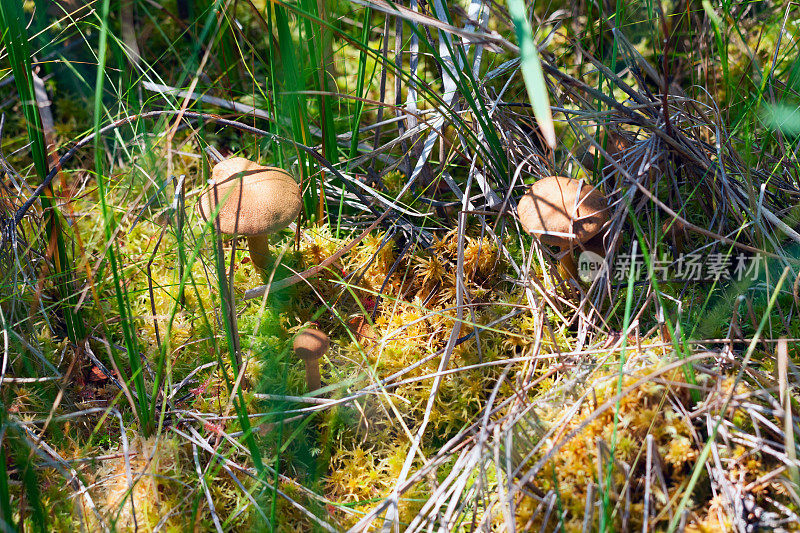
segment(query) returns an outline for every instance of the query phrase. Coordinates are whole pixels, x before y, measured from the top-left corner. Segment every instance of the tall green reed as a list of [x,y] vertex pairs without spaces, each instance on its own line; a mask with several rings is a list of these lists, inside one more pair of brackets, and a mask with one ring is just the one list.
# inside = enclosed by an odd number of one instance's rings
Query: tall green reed
[[[154,421],[149,405],[143,370],[143,358],[133,327],[131,307],[127,292],[121,281],[123,276],[115,235],[117,223],[113,210],[108,203],[108,193],[103,158],[104,149],[100,132],[103,109],[103,89],[106,76],[105,71],[109,28],[108,23],[110,0],[104,0],[100,6],[99,15],[99,37],[94,102],[94,129],[95,141],[94,145],[95,175],[103,221],[103,227],[107,242],[106,254],[108,258],[113,281],[117,310],[120,315],[120,326],[122,330],[130,374],[128,379],[133,382],[135,389],[134,406],[144,437],[150,436],[154,430]],[[125,367],[117,358],[114,351],[110,349],[110,354],[121,372]]]
[[[39,180],[44,181],[49,172],[47,146],[35,94],[30,50],[25,19],[19,2],[0,2],[0,26],[24,116],[35,170]],[[76,310],[77,295],[73,287],[73,275],[67,252],[67,245],[59,209],[52,188],[48,187],[40,198],[45,221],[45,234],[47,245],[47,255],[52,261],[53,272],[50,278],[59,296],[58,308],[64,320],[67,337],[74,346],[81,346],[86,336],[82,313]],[[37,531],[47,531],[47,525],[37,473],[32,461],[32,453],[22,431],[7,414],[4,396],[0,396],[0,439],[11,452],[12,463],[21,478],[27,506],[31,513],[34,527]],[[8,465],[4,456],[0,461],[0,516],[4,530],[13,531],[15,527],[8,481],[9,477]],[[20,522],[24,522],[24,516],[20,516]]]
[[[8,55],[26,123],[35,170],[40,180],[44,180],[49,171],[47,147],[34,89],[31,56],[24,16],[20,4],[16,2],[0,2],[0,27],[5,28],[2,36]],[[73,287],[73,276],[67,252],[67,246],[59,209],[52,188],[48,187],[40,199],[45,218],[45,231],[48,253],[53,263],[53,272],[52,281],[58,292],[60,299],[59,307],[66,325],[67,335],[72,343],[80,347],[86,336],[85,326],[81,312],[76,310],[77,296]]]

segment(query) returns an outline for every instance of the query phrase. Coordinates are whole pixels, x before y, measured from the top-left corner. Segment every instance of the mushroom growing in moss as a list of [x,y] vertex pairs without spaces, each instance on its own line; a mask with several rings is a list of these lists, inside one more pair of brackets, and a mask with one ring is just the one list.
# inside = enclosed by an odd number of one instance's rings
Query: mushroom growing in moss
[[551,176],[537,181],[519,201],[517,211],[522,227],[541,242],[558,248],[560,253],[560,263],[569,278],[578,280],[578,273],[574,258],[574,250],[588,250],[605,255],[602,230],[609,220],[607,200],[599,191],[583,181],[567,177]]
[[[624,137],[618,133],[609,131],[607,137],[607,143],[605,146],[605,150],[608,155],[618,161],[622,154],[631,147],[631,143]],[[576,148],[576,156],[582,165],[590,173],[594,170],[596,163],[599,163],[599,157],[596,149],[589,141],[585,141]],[[604,167],[599,167],[596,170],[601,173]],[[605,168],[609,165],[609,161],[606,160]],[[602,138],[597,138],[598,142],[602,141]]]
[[218,207],[217,227],[220,232],[231,235],[247,235],[250,254],[253,264],[263,271],[266,267],[269,254],[268,235],[286,227],[297,217],[302,206],[300,189],[292,176],[287,172],[279,168],[263,166],[242,157],[235,157],[220,162],[214,166],[209,190],[200,197],[199,210],[203,219],[207,221]]
[[319,360],[327,351],[329,347],[329,337],[323,332],[314,328],[308,328],[297,335],[294,341],[293,348],[296,356],[304,361],[305,365],[307,385],[310,391],[318,390],[321,386],[321,381],[319,369]]

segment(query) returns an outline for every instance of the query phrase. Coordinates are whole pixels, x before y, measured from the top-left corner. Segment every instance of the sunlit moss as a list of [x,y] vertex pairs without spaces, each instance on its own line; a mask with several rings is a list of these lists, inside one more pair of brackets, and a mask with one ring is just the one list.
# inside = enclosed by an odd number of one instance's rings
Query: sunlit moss
[[[368,448],[358,447],[338,450],[331,459],[331,472],[328,477],[329,498],[360,512],[367,512],[375,503],[387,497],[400,473],[408,450],[407,443],[397,444],[390,441],[379,447]],[[405,523],[410,523],[420,505],[420,501],[413,501],[420,494],[413,489],[400,500],[400,519]],[[359,515],[343,515],[343,523],[349,527],[357,522]]]
[[[697,441],[697,430],[683,411],[673,408],[676,403],[691,405],[684,373],[678,368],[665,373],[661,372],[662,364],[652,352],[644,360],[640,357],[626,367],[621,385],[615,372],[608,370],[597,374],[586,385],[586,390],[591,390],[591,397],[585,399],[578,412],[566,422],[560,421],[565,412],[562,407],[540,411],[541,420],[552,424],[559,423],[557,434],[562,437],[578,429],[577,434],[553,452],[549,462],[532,482],[542,491],[555,490],[566,514],[566,531],[580,530],[589,485],[598,484],[600,454],[603,458],[603,486],[609,483],[613,501],[625,486],[634,491],[630,509],[641,508],[641,479],[644,474],[645,436],[652,436],[667,485],[668,494],[662,494],[660,487],[652,487],[652,494],[662,506],[684,488],[704,444]],[[754,481],[771,469],[759,456],[737,445],[733,450],[721,443],[718,452],[727,465],[727,469],[735,479]],[[700,513],[692,531],[714,531],[720,524],[714,516],[714,500],[707,502],[700,496],[691,500],[688,507]],[[517,514],[518,527],[525,523],[533,516],[534,502],[523,499]],[[732,390],[733,378],[725,378],[720,387],[723,399]],[[616,465],[607,479],[608,452],[613,447]],[[631,512],[631,527],[640,527],[641,513]],[[556,441],[549,441],[536,458],[550,453]],[[738,383],[736,393],[744,396],[750,389],[744,383]],[[597,407],[611,400],[615,406],[600,412]],[[624,390],[641,381],[638,385],[617,399],[617,390]],[[629,472],[621,470],[620,463],[633,470]],[[708,401],[717,401],[721,396],[713,395]],[[733,416],[741,410],[734,408],[728,417]]]
[[[91,493],[101,512],[106,524],[114,523],[117,531],[131,531],[136,527],[149,529],[155,527],[165,516],[165,510],[174,510],[180,503],[183,488],[179,480],[190,478],[191,472],[184,450],[178,440],[166,438],[144,440],[137,437],[129,443],[127,459],[121,445],[112,450],[120,455],[101,462],[98,469],[94,472]],[[180,513],[172,513],[165,525],[176,528],[186,520]]]

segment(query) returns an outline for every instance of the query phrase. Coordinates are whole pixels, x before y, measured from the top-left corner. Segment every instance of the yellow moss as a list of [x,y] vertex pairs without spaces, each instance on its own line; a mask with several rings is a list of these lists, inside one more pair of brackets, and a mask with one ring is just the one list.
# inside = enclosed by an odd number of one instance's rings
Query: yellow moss
[[696,459],[698,452],[689,438],[683,435],[676,435],[667,446],[667,452],[663,455],[666,462],[677,468],[682,466],[687,463]]
[[[305,236],[309,239],[300,239],[300,249],[304,266],[307,268],[317,265],[329,257],[335,254],[342,246],[342,240],[334,238],[328,225],[319,225],[312,228],[305,230]],[[341,270],[341,260],[337,263]]]
[[[137,525],[139,529],[152,529],[159,522],[168,503],[176,505],[175,494],[170,494],[163,476],[170,476],[179,470],[180,452],[176,441],[169,439],[146,439],[136,438],[130,442],[128,462],[130,469],[129,474],[125,457],[120,457],[104,461],[96,472],[92,494],[107,524],[114,522],[117,531],[132,531]],[[122,454],[122,447],[118,446],[116,453]]]
[[[668,410],[663,414],[655,410],[666,392],[663,386],[649,380],[620,399],[616,422],[614,407],[597,414],[596,407],[615,397],[618,389],[618,376],[610,372],[595,377],[591,384],[594,394],[591,400],[585,401],[578,413],[559,431],[559,435],[567,434],[584,423],[584,428],[554,453],[551,465],[545,467],[533,482],[544,491],[557,488],[564,508],[572,519],[582,518],[589,483],[596,483],[598,458],[598,439],[609,449],[615,441],[615,459],[631,465],[638,454],[645,452],[642,448],[646,433],[652,434],[666,462],[676,469],[696,458],[698,451],[692,440],[690,426],[681,416]],[[660,367],[656,361],[652,366],[628,370],[622,381],[622,390]],[[619,468],[615,468],[611,483],[614,492],[618,493],[628,480]],[[563,408],[542,413],[544,421],[556,422],[564,413]],[[678,370],[664,377],[678,383],[683,381],[682,372]],[[530,515],[520,511],[517,520],[525,522]],[[553,466],[557,476],[557,486],[553,484],[552,471]],[[548,453],[554,442],[541,453]],[[639,469],[643,463],[639,459]],[[603,457],[608,460],[605,451]]]
[[[398,443],[393,439],[384,441],[383,446],[366,448],[356,447],[349,449],[342,448],[335,453],[331,461],[331,471],[327,480],[328,491],[327,497],[340,503],[361,503],[350,507],[360,513],[344,517],[344,525],[349,527],[355,524],[362,513],[368,512],[376,503],[370,500],[386,498],[394,487],[394,483],[400,473],[408,451],[407,443]],[[417,490],[412,490],[404,495],[399,504],[400,520],[406,523],[411,522],[422,503],[414,501],[419,494]]]
[[734,531],[733,525],[728,518],[728,512],[721,496],[716,496],[710,502],[706,511],[702,517],[699,517],[687,524],[685,531],[688,533],[713,533]]

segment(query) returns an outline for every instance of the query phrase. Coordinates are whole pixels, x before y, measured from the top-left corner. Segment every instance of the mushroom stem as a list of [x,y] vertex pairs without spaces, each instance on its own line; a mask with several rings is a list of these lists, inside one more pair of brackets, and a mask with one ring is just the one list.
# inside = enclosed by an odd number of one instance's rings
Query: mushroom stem
[[574,260],[574,248],[567,248],[566,250],[562,249],[561,251],[562,255],[559,261],[561,267],[566,275],[565,280],[568,283],[570,279],[577,281],[579,280],[579,275],[577,267]]
[[267,236],[262,234],[263,235],[258,235],[248,236],[248,245],[251,259],[254,265],[263,271],[266,270],[268,262],[270,256],[269,247]]
[[319,368],[319,359],[314,359],[312,360],[305,360],[305,365],[306,379],[309,391],[313,391],[319,389],[321,386],[321,380]]

